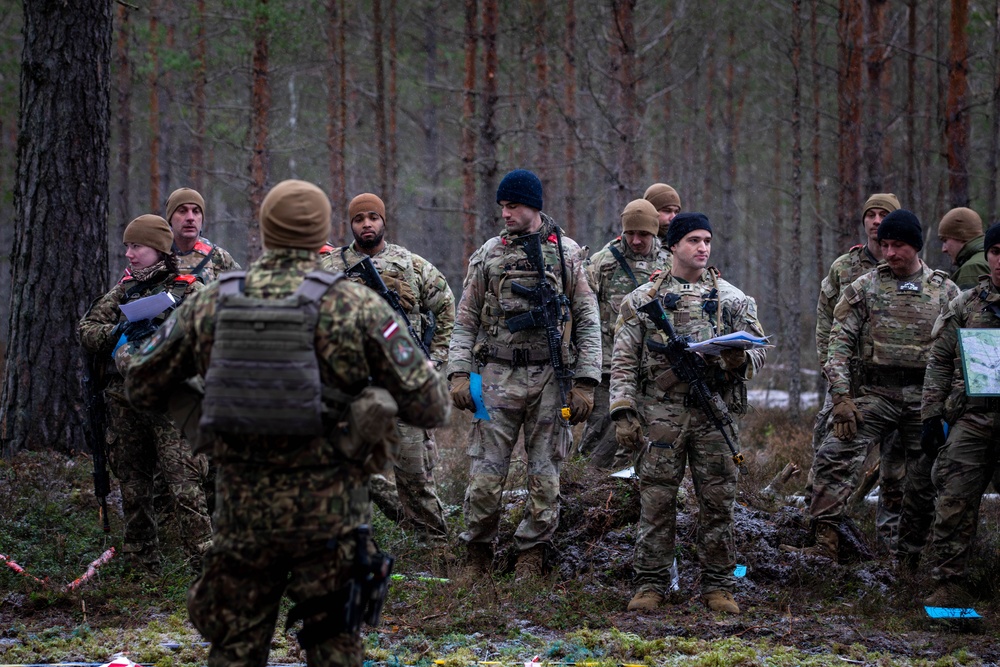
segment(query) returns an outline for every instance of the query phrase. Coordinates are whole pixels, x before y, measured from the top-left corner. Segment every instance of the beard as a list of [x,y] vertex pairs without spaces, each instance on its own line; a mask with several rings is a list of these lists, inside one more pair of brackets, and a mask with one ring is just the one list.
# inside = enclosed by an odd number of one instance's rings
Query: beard
[[360,236],[355,235],[355,241],[360,248],[367,250],[377,247],[384,239],[384,230],[375,235],[372,240],[368,241],[363,240]]

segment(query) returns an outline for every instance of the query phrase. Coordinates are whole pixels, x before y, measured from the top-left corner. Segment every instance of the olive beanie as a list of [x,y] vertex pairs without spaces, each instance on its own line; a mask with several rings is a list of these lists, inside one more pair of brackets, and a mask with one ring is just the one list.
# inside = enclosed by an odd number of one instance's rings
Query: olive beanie
[[901,208],[897,197],[891,193],[877,193],[870,196],[865,203],[862,213],[863,218],[868,210],[874,208],[879,208],[885,210],[888,214]]
[[654,235],[658,234],[658,220],[657,211],[652,203],[645,199],[638,199],[632,201],[626,206],[621,215],[622,225],[623,232],[638,231],[647,232]]
[[655,183],[647,188],[644,194],[644,198],[653,204],[654,208],[658,211],[672,205],[681,208],[681,201],[677,192],[672,186],[662,183]]
[[260,227],[263,245],[268,249],[291,248],[317,250],[325,244],[330,234],[331,204],[323,191],[313,184],[298,180],[286,180],[275,185],[266,196],[261,204],[260,217]]
[[358,213],[366,213],[370,211],[375,211],[380,215],[384,223],[386,220],[386,215],[384,202],[377,196],[371,193],[363,193],[353,198],[349,204],[348,219],[350,222]]
[[967,242],[984,234],[981,217],[974,210],[964,207],[950,209],[939,222],[938,233],[940,237],[952,238],[962,242]]
[[167,201],[165,218],[169,223],[174,212],[183,204],[194,204],[200,207],[204,218],[205,212],[205,205],[203,197],[195,190],[188,188],[179,188],[171,193]]
[[146,214],[136,218],[129,223],[123,234],[123,244],[134,243],[150,247],[164,254],[172,253],[173,235],[170,227],[164,219],[154,214]]

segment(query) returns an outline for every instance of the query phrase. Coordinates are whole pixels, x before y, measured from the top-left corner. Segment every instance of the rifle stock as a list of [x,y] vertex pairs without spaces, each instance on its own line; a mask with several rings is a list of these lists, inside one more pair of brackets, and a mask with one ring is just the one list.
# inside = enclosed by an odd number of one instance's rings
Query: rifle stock
[[430,358],[429,346],[422,337],[418,336],[409,319],[409,315],[402,306],[398,295],[394,290],[390,290],[386,285],[370,257],[366,256],[346,271],[349,276],[357,276],[371,289],[377,292],[396,312],[402,316],[411,337],[424,353],[426,357]]

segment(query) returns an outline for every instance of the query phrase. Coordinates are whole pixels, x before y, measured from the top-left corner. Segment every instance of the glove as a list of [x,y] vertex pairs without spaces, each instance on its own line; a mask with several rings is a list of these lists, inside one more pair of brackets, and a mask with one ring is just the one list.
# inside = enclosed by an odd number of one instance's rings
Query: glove
[[616,441],[622,447],[632,452],[638,451],[644,445],[644,436],[642,426],[638,416],[633,410],[627,410],[616,415],[614,422]]
[[744,365],[747,361],[747,355],[745,350],[741,349],[725,349],[720,353],[721,366],[723,370],[735,370]]
[[922,422],[922,426],[920,444],[921,448],[926,456],[933,460],[937,455],[939,450],[944,444],[946,440],[943,418],[939,416],[926,419]]
[[475,405],[471,395],[470,384],[470,376],[466,373],[454,373],[451,378],[451,389],[450,391],[453,404],[455,407],[461,410],[475,411]]
[[148,319],[131,322],[126,322],[122,324],[119,334],[125,336],[126,340],[130,343],[143,340],[155,333],[158,327]]
[[407,313],[411,313],[417,301],[416,296],[412,288],[408,282],[391,276],[383,275],[383,281],[389,290],[396,292],[399,298],[400,304]]
[[851,440],[857,435],[857,424],[864,422],[861,414],[850,397],[844,396],[835,402],[832,413],[833,415],[833,429],[835,434],[840,440],[845,441]]
[[569,424],[574,425],[586,421],[592,412],[594,404],[594,388],[592,385],[577,383],[573,387],[569,393],[568,400],[570,411]]

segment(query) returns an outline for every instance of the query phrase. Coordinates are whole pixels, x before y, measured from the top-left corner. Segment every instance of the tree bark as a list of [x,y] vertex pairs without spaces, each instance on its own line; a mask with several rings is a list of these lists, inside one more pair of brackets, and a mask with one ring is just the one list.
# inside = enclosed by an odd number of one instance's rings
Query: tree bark
[[576,133],[577,129],[576,84],[576,23],[575,0],[566,0],[565,15],[564,55],[565,60],[563,101],[566,136],[564,155],[565,162],[564,203],[563,221],[567,235],[574,238],[576,231],[576,210],[577,158],[576,154],[577,142]]
[[906,59],[905,128],[904,149],[906,153],[906,176],[904,196],[911,199],[915,198],[917,181],[916,154],[917,139],[916,130],[916,97],[915,92],[917,75],[916,71],[917,55],[917,0],[907,0],[907,55]]
[[388,135],[387,158],[387,187],[385,191],[388,203],[389,215],[397,222],[394,232],[397,236],[403,233],[404,229],[400,224],[406,224],[405,219],[393,214],[399,209],[396,205],[396,195],[398,172],[397,115],[399,105],[397,80],[398,60],[397,35],[397,0],[389,0],[389,69],[388,92]]
[[[616,116],[618,127],[613,129],[616,133],[615,170],[617,175],[612,200],[614,214],[621,213],[638,187],[638,173],[639,161],[634,159],[641,111],[637,91],[636,68],[636,46],[634,20],[635,0],[612,0],[614,22],[611,37],[611,67],[616,74],[617,104],[619,112]],[[606,227],[607,233],[614,238],[620,231],[620,219],[613,214]]]
[[885,148],[882,110],[883,88],[883,75],[887,50],[884,43],[884,18],[887,0],[867,0],[868,17],[866,35],[866,66],[868,87],[866,99],[867,105],[865,121],[864,150],[865,182],[864,196],[883,191],[884,168],[883,170]]
[[948,183],[948,197],[951,207],[969,206],[969,153],[970,117],[967,99],[968,51],[967,34],[969,5],[967,0],[952,0],[951,6],[949,56],[948,60],[948,90],[945,117],[945,133],[947,149]]
[[206,97],[207,63],[206,16],[206,7],[205,0],[196,0],[196,40],[194,54],[195,65],[193,93],[193,103],[195,115],[194,135],[191,152],[191,160],[189,178],[193,189],[202,192],[205,184],[204,179],[205,170],[204,147],[206,135],[206,118],[207,104]]
[[534,102],[536,118],[535,135],[536,135],[534,165],[542,183],[554,183],[556,179],[551,172],[552,162],[550,153],[549,128],[549,110],[551,103],[549,88],[549,69],[547,49],[546,20],[546,0],[532,0],[534,36],[534,62],[537,88]]
[[247,249],[248,260],[252,261],[260,255],[262,246],[258,220],[261,205],[268,186],[269,157],[268,152],[268,122],[271,100],[269,77],[269,43],[270,37],[268,0],[258,0],[254,8],[251,91],[251,111],[250,126],[252,149],[249,167],[250,178],[249,197],[251,208],[251,218],[248,222]]
[[838,112],[839,130],[837,163],[838,167],[837,246],[838,252],[843,252],[855,242],[860,222],[859,168],[861,112],[862,23],[861,0],[840,0],[838,27]]
[[476,138],[474,129],[475,117],[477,33],[477,17],[478,9],[476,0],[464,0],[464,73],[462,123],[462,171],[463,193],[462,200],[463,222],[463,267],[467,266],[468,260],[477,247],[476,180]]
[[499,137],[496,118],[499,99],[498,90],[498,66],[497,37],[499,22],[498,0],[483,0],[482,27],[483,62],[482,83],[480,97],[480,113],[481,117],[477,160],[479,177],[478,182],[480,205],[479,223],[477,245],[491,235],[498,217],[495,196],[499,166],[497,156],[497,148]]
[[149,28],[150,32],[148,53],[150,62],[148,79],[149,91],[149,105],[148,120],[150,141],[149,158],[150,172],[149,211],[158,211],[161,203],[160,189],[161,173],[160,157],[161,139],[161,122],[159,108],[160,100],[159,87],[159,48],[160,30],[158,18],[159,0],[150,0],[150,17]]
[[[345,178],[346,140],[345,134],[346,122],[346,88],[344,38],[345,33],[343,0],[327,0],[327,20],[326,24],[327,48],[327,64],[325,68],[327,117],[326,130],[331,203],[333,211],[345,211],[347,207]],[[332,232],[333,238],[337,243],[346,244],[348,222],[345,215],[335,215],[336,225]]]
[[792,196],[790,240],[787,273],[789,285],[786,300],[789,316],[789,330],[792,335],[788,336],[786,361],[788,367],[789,414],[792,420],[799,419],[801,412],[801,394],[802,390],[801,375],[802,314],[801,301],[802,251],[801,235],[802,215],[801,205],[802,197],[802,157],[803,153],[801,124],[802,106],[801,96],[802,0],[792,0],[792,122],[791,126],[792,142]]
[[1000,0],[996,0],[993,10],[994,22],[992,63],[993,67],[993,88],[991,96],[991,104],[990,147],[987,167],[987,171],[992,177],[988,179],[986,196],[987,200],[985,219],[991,223],[997,220],[997,187],[996,176],[998,169],[998,153],[1000,153]]
[[373,12],[375,29],[373,31],[373,55],[375,67],[375,92],[374,117],[376,144],[378,152],[378,164],[379,194],[387,197],[388,187],[388,148],[386,132],[386,100],[385,71],[382,34],[382,27],[383,17],[381,0],[373,0]]
[[117,82],[116,98],[117,104],[116,120],[118,145],[117,158],[118,186],[115,198],[115,210],[117,236],[121,237],[128,223],[133,218],[130,201],[131,169],[131,130],[132,72],[130,54],[130,9],[124,4],[117,4],[116,11],[118,24],[116,48]]
[[[83,352],[75,337],[76,324],[92,299],[105,292],[108,267],[107,245],[109,196],[110,97],[113,18],[112,4],[103,0],[77,0],[71,13],[60,3],[24,1],[24,21],[16,185],[14,194],[15,234],[12,255],[12,287],[7,356],[0,412],[0,449],[5,457],[23,449],[54,448],[65,452],[83,448],[88,433],[82,386]],[[67,230],[73,230],[72,243],[66,243]]]

